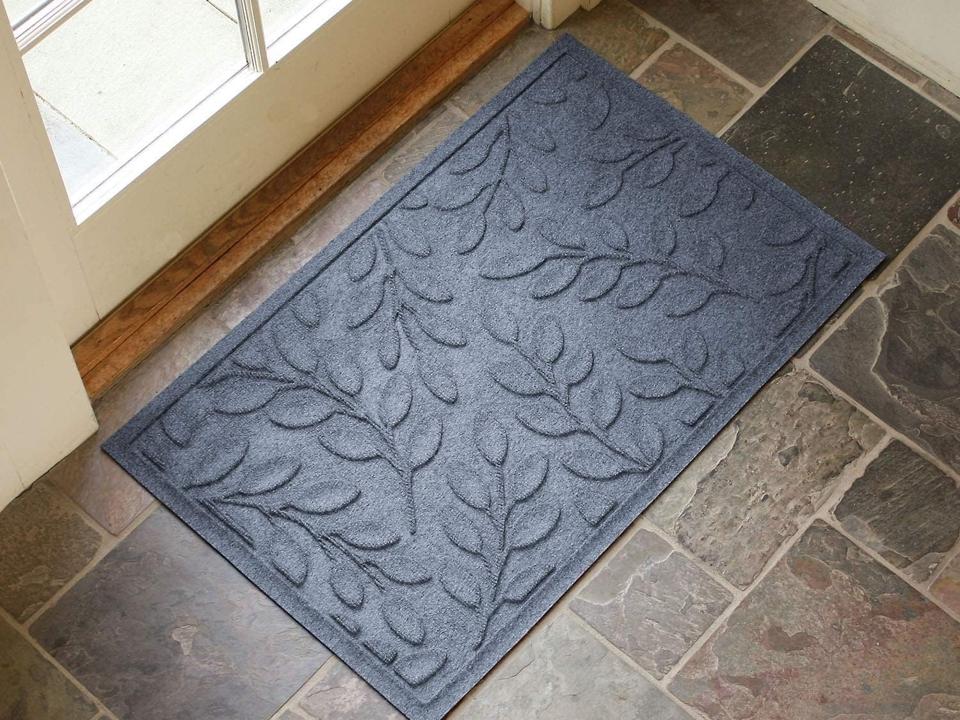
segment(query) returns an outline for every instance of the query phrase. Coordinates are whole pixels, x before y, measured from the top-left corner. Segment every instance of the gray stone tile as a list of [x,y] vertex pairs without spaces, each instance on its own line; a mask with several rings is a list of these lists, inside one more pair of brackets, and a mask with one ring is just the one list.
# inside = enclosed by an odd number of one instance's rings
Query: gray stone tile
[[403,177],[465,121],[462,115],[444,104],[434,109],[403,138],[370,168],[368,175],[371,180],[378,180],[384,188],[391,186]]
[[89,438],[47,473],[44,478],[69,496],[110,533],[119,534],[152,503],[152,497],[99,448],[102,443],[226,333],[229,328],[206,313],[201,313],[105,394],[94,406],[100,425],[96,434]]
[[127,720],[236,720],[269,718],[329,656],[328,651],[171,514],[157,510],[32,625],[31,632],[41,645],[120,718]]
[[813,514],[834,487],[842,470],[880,440],[881,431],[848,403],[836,397],[801,370],[787,370],[765,386],[648,510],[648,517],[679,540],[682,545],[709,564],[734,585],[744,588],[753,581],[779,546],[796,532],[802,522]]
[[947,564],[939,576],[931,586],[931,591],[934,597],[944,606],[953,611],[956,615],[960,615],[960,556],[954,556],[951,562]]
[[100,547],[101,538],[61,496],[41,483],[37,483],[16,499],[0,513],[0,605],[16,619],[22,622],[30,617],[63,586],[86,566]]
[[960,122],[906,85],[832,37],[824,37],[723,135],[726,141],[890,256],[899,252],[960,187]]
[[764,85],[814,36],[827,25],[828,18],[804,0],[632,0],[636,5],[755,84]]
[[640,530],[572,601],[570,608],[641,666],[658,677],[664,677],[722,612],[732,599],[731,594],[696,565],[651,531]]
[[689,715],[640,674],[615,655],[567,614],[560,614],[547,627],[536,629],[451,715],[452,720],[581,720],[585,718],[616,718],[620,720],[691,720]]
[[895,274],[880,290],[879,296],[866,298],[837,330],[832,333],[810,358],[812,367],[880,418],[956,469],[960,469],[960,341],[957,308],[960,301],[960,236],[940,226],[916,246]]
[[682,45],[676,44],[659,56],[656,61],[640,75],[639,82],[668,101],[675,107],[688,115],[712,133],[716,133],[740,111],[752,95],[750,91],[736,82],[701,56]]
[[960,536],[960,490],[954,480],[898,441],[894,441],[872,462],[844,495],[833,513],[847,532],[876,551],[893,565],[919,582],[928,579],[945,554],[955,546]]
[[39,96],[37,100],[42,120],[50,140],[65,185],[71,197],[78,197],[91,188],[117,163],[116,158],[84,133],[76,126]]
[[524,30],[485,68],[452,95],[451,100],[457,107],[470,115],[497,93],[534,59],[563,33],[568,33],[626,73],[630,73],[667,40],[668,36],[662,29],[652,27],[642,15],[626,0],[606,0],[591,11],[579,10],[555,32],[532,26]]
[[24,638],[4,620],[0,618],[0,717],[4,720],[87,720],[97,715],[97,709],[74,684],[49,662]]
[[817,521],[675,677],[669,688],[680,700],[696,708],[712,720],[746,718],[753,720],[928,720],[955,717],[960,707],[960,625],[833,529]]
[[403,716],[398,712],[363,680],[342,663],[331,659],[329,668],[325,668],[323,673],[300,702],[300,709],[313,720],[403,720]]
[[835,36],[864,54],[873,60],[911,83],[918,83],[923,80],[923,76],[864,38],[842,26],[837,26],[831,32]]

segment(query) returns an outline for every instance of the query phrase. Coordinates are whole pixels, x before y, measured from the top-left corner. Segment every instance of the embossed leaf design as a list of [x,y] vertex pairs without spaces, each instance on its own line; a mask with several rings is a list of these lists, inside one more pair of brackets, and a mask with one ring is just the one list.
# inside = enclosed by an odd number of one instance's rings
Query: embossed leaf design
[[584,249],[585,243],[582,234],[572,231],[555,219],[549,219],[542,222],[539,227],[539,232],[542,237],[549,242],[559,247],[567,249]]
[[575,502],[577,509],[581,515],[590,525],[595,526],[599,525],[616,506],[615,502],[596,493],[589,493],[577,498]]
[[342,415],[334,415],[320,426],[318,433],[318,440],[324,448],[335,455],[348,460],[369,460],[383,456],[378,437],[368,424],[356,418]]
[[338,407],[334,401],[312,389],[299,388],[280,392],[270,403],[268,409],[268,415],[271,421],[278,426],[290,429],[296,429],[314,427],[334,414]]
[[487,462],[495,466],[500,466],[505,461],[509,446],[509,440],[506,430],[501,423],[492,416],[484,414],[478,419],[474,426],[474,439],[476,447]]
[[536,282],[531,289],[531,293],[534,298],[543,299],[559,294],[573,283],[579,275],[581,264],[576,261],[562,261],[552,263],[541,272]]
[[567,453],[561,459],[562,464],[573,474],[584,479],[595,480],[610,480],[618,477],[631,470],[621,459],[601,452],[591,452],[589,453]]
[[546,192],[548,188],[547,176],[543,170],[526,158],[522,158],[518,160],[518,177],[522,185],[532,192],[540,194]]
[[525,93],[524,97],[538,104],[545,105],[553,105],[562,103],[567,100],[567,94],[562,86],[554,85],[547,85],[539,83]]
[[455,248],[458,254],[466,254],[471,252],[478,246],[485,236],[487,228],[487,223],[485,215],[479,214],[470,218],[468,227],[460,236],[456,243]]
[[548,316],[540,319],[534,327],[533,337],[535,350],[540,359],[547,363],[555,363],[563,351],[564,343],[564,336],[559,324],[555,318]]
[[450,302],[453,298],[453,294],[447,286],[435,277],[416,269],[407,269],[401,272],[402,282],[409,290],[422,299],[432,302],[439,303]]
[[447,537],[453,544],[467,552],[476,555],[480,555],[483,548],[483,537],[479,530],[471,520],[461,513],[455,513],[443,523],[443,530]]
[[728,170],[718,165],[712,165],[704,168],[684,187],[684,195],[678,211],[681,217],[692,217],[702,212],[711,206],[719,190],[721,181],[726,177]]
[[542,266],[546,259],[527,250],[518,252],[509,252],[503,255],[489,259],[483,263],[480,269],[480,276],[489,279],[508,279],[523,276]]
[[561,437],[577,432],[578,426],[570,417],[551,404],[541,403],[521,407],[517,413],[517,419],[524,426],[534,432],[549,437]]
[[413,469],[418,469],[431,461],[438,451],[441,443],[442,435],[442,425],[440,419],[435,416],[428,416],[417,421],[408,436],[406,444],[408,457]]
[[360,495],[359,489],[340,481],[315,481],[310,484],[309,494],[299,498],[289,503],[288,507],[310,514],[322,515],[336,512],[352,504]]
[[349,255],[348,275],[354,282],[358,282],[368,275],[372,270],[376,261],[378,251],[376,243],[368,237],[364,237],[356,244]]
[[604,205],[614,198],[619,193],[622,188],[623,182],[623,175],[618,171],[600,173],[586,190],[584,205],[586,209],[593,209]]
[[299,473],[301,465],[298,461],[278,458],[266,462],[247,467],[244,471],[237,488],[237,492],[244,495],[257,495],[275,490],[285,485]]
[[295,317],[304,325],[308,327],[316,327],[319,325],[323,315],[322,307],[316,293],[311,290],[307,289],[298,294],[291,304],[292,311]]
[[466,574],[461,569],[448,565],[442,572],[440,576],[440,582],[443,589],[455,600],[469,609],[477,609],[481,601],[481,589],[479,581],[474,577]]
[[400,203],[400,207],[407,210],[415,210],[420,209],[428,205],[428,201],[427,198],[417,191],[413,191],[406,196]]
[[478,168],[488,159],[493,148],[499,138],[499,132],[490,137],[477,136],[465,146],[460,148],[447,163],[450,173],[456,175],[464,175]]
[[391,236],[397,247],[407,253],[416,257],[423,258],[428,257],[432,251],[431,245],[422,235],[408,231],[397,232],[393,231]]
[[649,365],[641,368],[639,375],[629,388],[630,392],[637,397],[645,399],[659,399],[671,396],[684,386],[683,380],[673,368],[662,365]]
[[329,578],[329,582],[331,589],[337,598],[341,600],[344,604],[353,609],[358,609],[362,606],[364,599],[364,588],[356,570],[351,566],[344,563],[338,563],[332,567]]
[[619,416],[622,408],[622,393],[618,384],[611,381],[602,381],[594,385],[591,395],[591,418],[602,428],[607,429],[611,427]]
[[511,549],[518,550],[531,548],[545,539],[552,533],[559,523],[561,514],[560,506],[555,501],[551,500],[546,502],[539,502],[537,506],[523,505],[510,516],[507,529],[508,543]]
[[626,160],[637,151],[636,143],[624,137],[603,137],[587,149],[584,154],[586,159],[605,164],[616,164]]
[[516,134],[522,142],[539,151],[547,153],[551,152],[556,149],[556,143],[549,131],[544,127],[537,125],[527,125],[517,128]]
[[722,241],[717,235],[713,235],[708,238],[706,245],[706,250],[704,260],[707,265],[714,270],[719,270],[725,261],[726,249]]
[[588,100],[586,108],[586,113],[588,125],[595,130],[599,129],[606,121],[609,115],[611,106],[609,92],[603,84],[599,84],[591,94]]
[[491,366],[489,371],[496,382],[507,390],[523,396],[535,396],[543,393],[545,389],[543,379],[530,367],[507,361],[501,361]]
[[526,600],[544,581],[554,570],[553,565],[541,564],[535,564],[523,568],[513,574],[507,579],[503,593],[503,598],[506,602],[515,603],[520,603]]
[[458,387],[456,379],[452,373],[434,359],[421,356],[419,368],[420,377],[430,392],[439,399],[447,403],[454,403],[458,396]]
[[584,347],[572,354],[568,354],[568,357],[559,368],[559,378],[565,385],[572,386],[577,385],[587,378],[592,370],[594,361],[594,356],[591,349]]
[[416,585],[426,583],[432,579],[431,574],[419,563],[407,556],[396,554],[392,554],[378,560],[378,566],[383,574],[390,579],[396,582],[407,585]]
[[427,308],[419,308],[414,317],[419,326],[431,339],[440,344],[450,347],[463,347],[467,344],[466,335],[461,327],[448,317],[433,312]]
[[382,323],[379,332],[378,343],[377,347],[378,355],[382,365],[387,369],[393,369],[398,365],[401,349],[399,332],[395,321],[392,318]]
[[676,149],[667,147],[658,151],[647,158],[636,169],[637,181],[642,187],[651,188],[660,185],[670,177],[675,167],[675,155]]
[[613,289],[620,280],[621,272],[621,265],[616,262],[608,261],[592,262],[591,264],[581,271],[581,275],[577,290],[577,294],[580,299],[586,301],[596,300],[604,296]]
[[227,446],[225,450],[216,453],[212,459],[205,454],[198,458],[190,474],[193,479],[183,488],[192,489],[213,485],[223,480],[242,463],[248,451],[249,443],[245,441],[241,443]]
[[543,485],[547,477],[549,469],[549,462],[547,457],[540,453],[533,453],[524,457],[514,468],[510,475],[513,497],[518,502],[525,501],[537,492]]
[[651,460],[651,467],[661,457],[664,445],[663,435],[659,429],[648,423],[641,423],[638,428],[637,435],[637,445],[640,451],[643,455]]
[[423,651],[398,658],[393,667],[398,675],[411,686],[416,687],[426,682],[437,673],[447,660],[446,655],[433,651]]
[[512,343],[516,342],[519,336],[519,327],[516,318],[510,311],[500,309],[494,306],[490,306],[483,310],[482,321],[485,328],[495,339],[505,343]]
[[347,325],[351,328],[356,328],[361,326],[371,319],[379,309],[384,299],[384,283],[379,279],[372,279],[357,288],[352,295],[350,302],[351,309],[347,319]]
[[447,472],[447,482],[455,496],[468,506],[481,511],[489,510],[491,500],[489,489],[474,471],[464,468],[457,468]]
[[630,245],[628,235],[623,227],[609,220],[604,219],[598,222],[594,230],[603,244],[616,251],[627,251]]
[[500,185],[500,190],[496,196],[497,200],[496,204],[496,208],[500,218],[507,227],[514,232],[518,231],[523,227],[525,220],[525,211],[524,206],[518,194],[509,184],[504,183]]
[[338,534],[348,544],[358,549],[371,550],[381,550],[396,544],[400,540],[400,536],[394,531],[376,522],[370,521],[360,521],[349,525]]
[[326,369],[332,383],[342,392],[350,396],[356,395],[362,390],[363,376],[359,363],[349,354],[344,352],[339,354],[339,357],[327,364]]
[[773,229],[764,235],[764,241],[767,245],[774,246],[785,246],[794,244],[806,239],[812,233],[812,228],[805,222],[797,218],[790,218]]
[[381,608],[382,616],[392,631],[401,639],[415,645],[421,644],[425,638],[425,628],[422,620],[409,602],[402,598],[392,597],[385,600]]
[[305,582],[309,569],[309,558],[305,550],[292,540],[284,542],[274,542],[272,549],[272,563],[290,582],[299,587]]
[[715,293],[715,288],[703,279],[686,277],[681,280],[670,278],[665,282],[672,285],[678,282],[682,283],[682,290],[673,294],[673,301],[666,313],[669,317],[685,317],[695,312],[705,306]]
[[275,397],[281,387],[281,383],[275,380],[269,379],[252,378],[245,375],[232,375],[215,382],[212,387],[214,394],[212,405],[215,411],[229,415],[239,415],[251,413],[262,408]]
[[627,272],[627,281],[622,284],[617,293],[615,300],[616,307],[627,309],[637,307],[648,301],[660,287],[664,278],[664,273],[656,266],[652,264],[646,264]]
[[[311,342],[305,342],[302,334],[296,331],[301,327],[298,322],[288,316],[282,317],[271,327],[271,333],[275,347],[283,360],[292,367],[307,373],[313,373],[318,363],[318,356]],[[289,327],[296,322],[296,328]]]
[[474,202],[487,187],[486,185],[473,186],[457,183],[449,187],[445,186],[442,190],[444,193],[443,197],[437,199],[433,204],[439,209],[446,211],[456,210],[464,208]]
[[378,410],[381,421],[387,426],[393,428],[400,424],[407,416],[410,410],[412,401],[412,390],[409,379],[403,374],[396,374],[388,381],[381,396]]
[[680,355],[684,366],[693,373],[698,373],[702,371],[708,359],[708,349],[707,344],[703,336],[698,332],[694,330],[686,334],[681,344]]

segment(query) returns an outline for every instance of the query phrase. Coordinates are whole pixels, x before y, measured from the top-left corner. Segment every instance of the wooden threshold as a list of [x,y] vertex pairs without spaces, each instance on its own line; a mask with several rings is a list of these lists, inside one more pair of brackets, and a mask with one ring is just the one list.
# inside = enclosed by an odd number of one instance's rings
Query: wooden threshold
[[266,181],[178,255],[73,345],[72,352],[89,396],[96,399],[205,306],[229,288],[270,246],[291,236],[317,208],[329,201],[338,191],[367,168],[447,94],[484,66],[528,21],[528,13],[512,0],[477,0],[463,14],[328,129],[323,132]]

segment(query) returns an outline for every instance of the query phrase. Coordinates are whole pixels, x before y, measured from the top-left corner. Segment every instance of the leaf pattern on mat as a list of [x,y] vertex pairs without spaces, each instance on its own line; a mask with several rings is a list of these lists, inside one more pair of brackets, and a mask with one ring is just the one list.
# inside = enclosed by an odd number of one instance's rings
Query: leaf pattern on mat
[[568,452],[561,456],[561,463],[577,477],[593,480],[611,480],[627,474],[646,474],[655,466],[663,454],[663,436],[657,427],[642,422],[632,428],[634,436],[629,439],[617,434],[616,422],[621,413],[621,400],[611,400],[620,394],[619,387],[602,387],[611,381],[599,377],[593,382],[591,394],[573,391],[590,377],[594,370],[595,356],[590,348],[575,349],[566,347],[564,332],[558,321],[550,316],[543,316],[522,332],[517,319],[510,311],[491,310],[485,314],[484,324],[490,335],[511,349],[508,358],[492,364],[488,371],[497,385],[526,400],[516,414],[518,421],[527,429],[541,436],[551,438],[579,435],[592,441],[595,447],[588,453]]
[[474,422],[473,441],[483,464],[480,471],[459,468],[448,471],[446,480],[453,495],[461,503],[462,511],[450,512],[442,525],[449,542],[475,561],[471,563],[451,562],[440,572],[440,582],[446,594],[476,616],[477,630],[473,648],[478,650],[487,639],[493,619],[504,606],[520,604],[527,600],[555,569],[551,562],[536,562],[531,565],[520,565],[513,561],[548,540],[560,523],[562,511],[556,500],[542,495],[550,470],[546,455],[535,453],[514,460],[510,451],[510,438],[506,427],[489,413],[480,413]]
[[452,290],[435,273],[415,262],[399,263],[399,255],[420,259],[430,256],[433,250],[427,240],[408,231],[398,232],[385,220],[355,244],[348,256],[350,278],[357,286],[351,301],[352,310],[347,322],[349,328],[371,327],[377,334],[377,350],[380,361],[385,369],[394,369],[400,360],[404,339],[413,353],[421,380],[433,395],[447,403],[454,403],[458,396],[458,382],[450,368],[428,349],[456,349],[467,345],[467,335],[449,306],[453,298]]

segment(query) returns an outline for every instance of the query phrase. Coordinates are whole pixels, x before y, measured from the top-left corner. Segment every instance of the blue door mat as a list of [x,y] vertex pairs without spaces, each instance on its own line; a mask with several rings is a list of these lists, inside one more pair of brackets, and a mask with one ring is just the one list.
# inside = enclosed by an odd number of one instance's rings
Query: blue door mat
[[104,445],[106,452],[410,719],[440,718],[489,671],[863,281],[884,256],[801,197],[567,36],[560,40]]

